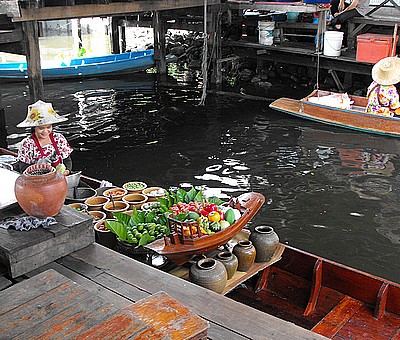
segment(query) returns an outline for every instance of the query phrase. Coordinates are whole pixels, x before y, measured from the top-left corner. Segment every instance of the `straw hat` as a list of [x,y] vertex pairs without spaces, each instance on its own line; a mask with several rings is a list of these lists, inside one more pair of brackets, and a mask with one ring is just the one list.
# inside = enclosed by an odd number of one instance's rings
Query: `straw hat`
[[373,80],[382,85],[392,85],[400,82],[400,58],[394,57],[388,57],[383,59],[376,63],[372,69],[372,76]]
[[61,116],[56,113],[53,108],[51,103],[47,103],[40,100],[28,106],[28,110],[26,119],[22,122],[17,125],[17,127],[33,127],[43,125],[59,123],[67,120],[67,118]]

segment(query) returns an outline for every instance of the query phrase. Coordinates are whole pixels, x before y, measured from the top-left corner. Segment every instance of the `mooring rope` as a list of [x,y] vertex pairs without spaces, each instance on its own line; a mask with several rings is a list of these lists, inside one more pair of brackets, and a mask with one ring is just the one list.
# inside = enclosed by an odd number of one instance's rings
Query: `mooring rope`
[[207,62],[208,47],[207,28],[207,0],[204,0],[204,6],[203,27],[204,25],[203,34],[203,46],[202,67],[202,75],[203,79],[202,88],[202,94],[200,99],[199,106],[203,106],[205,105],[207,86],[208,79]]

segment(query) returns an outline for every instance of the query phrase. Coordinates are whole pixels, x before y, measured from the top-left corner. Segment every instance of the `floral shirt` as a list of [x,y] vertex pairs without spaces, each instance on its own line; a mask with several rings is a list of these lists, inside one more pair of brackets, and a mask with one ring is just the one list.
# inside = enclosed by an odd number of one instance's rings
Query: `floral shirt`
[[399,95],[395,86],[393,85],[380,85],[374,81],[371,84],[368,89],[369,96],[368,97],[367,113],[380,115],[392,117],[395,114],[400,116],[400,106]]
[[[19,149],[17,160],[29,164],[33,164],[37,162],[42,157],[40,151],[37,147],[31,135],[23,140]],[[64,159],[70,155],[73,150],[68,143],[66,139],[62,134],[53,131],[53,136],[56,143],[61,156]],[[50,142],[49,144],[42,146],[43,151],[46,157],[52,155],[56,153],[56,151]]]

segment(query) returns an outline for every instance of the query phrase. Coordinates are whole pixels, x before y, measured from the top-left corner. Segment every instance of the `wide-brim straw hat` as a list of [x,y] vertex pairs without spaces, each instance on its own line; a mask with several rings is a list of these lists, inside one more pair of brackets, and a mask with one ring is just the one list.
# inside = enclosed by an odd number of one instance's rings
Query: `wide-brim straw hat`
[[26,119],[22,122],[17,125],[17,127],[33,127],[43,125],[59,123],[67,120],[67,118],[59,115],[55,112],[51,103],[47,103],[40,100],[28,106],[28,110]]
[[382,59],[375,64],[372,69],[372,76],[373,80],[379,84],[384,85],[392,85],[397,84],[400,80],[400,58],[396,57],[388,57],[383,59]]

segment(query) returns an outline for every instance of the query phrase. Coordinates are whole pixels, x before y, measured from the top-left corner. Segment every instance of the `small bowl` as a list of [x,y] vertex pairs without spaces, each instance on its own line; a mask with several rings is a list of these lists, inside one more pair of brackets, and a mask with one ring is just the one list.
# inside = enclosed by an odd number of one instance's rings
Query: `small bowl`
[[88,210],[91,211],[100,211],[106,203],[110,202],[110,200],[108,197],[102,196],[94,196],[96,197],[91,197],[85,200],[85,204],[88,206]]
[[123,197],[122,200],[123,201],[129,204],[129,209],[133,209],[133,207],[136,207],[136,209],[140,209],[143,204],[147,202],[148,198],[146,195],[139,193],[130,193],[132,194],[128,194]]
[[124,184],[123,187],[125,189],[130,193],[141,193],[146,187],[147,189],[147,184],[143,182],[139,181],[131,181]]
[[123,201],[115,201],[115,209],[113,203],[111,202],[106,203],[103,207],[104,211],[106,212],[107,218],[111,218],[115,217],[113,215],[114,212],[124,212],[128,210],[129,208],[129,204]]
[[111,188],[107,190],[105,190],[103,194],[104,196],[109,198],[111,195],[114,200],[114,201],[118,201],[122,199],[122,197],[126,195],[128,192],[127,190],[123,188],[115,187],[116,188]]
[[114,233],[107,229],[102,229],[105,228],[105,221],[107,220],[100,220],[95,223],[93,227],[95,231],[95,241],[100,244],[104,246],[113,249],[116,244],[116,236]]
[[102,220],[106,219],[106,214],[104,212],[100,211],[91,211],[87,212],[92,216],[94,221],[93,222],[95,223]]
[[148,187],[141,192],[148,197],[148,202],[152,202],[157,201],[157,198],[165,197],[165,189],[164,189],[160,187]]
[[68,206],[80,212],[86,213],[88,208],[86,204],[82,203],[70,203],[72,204],[68,204]]

